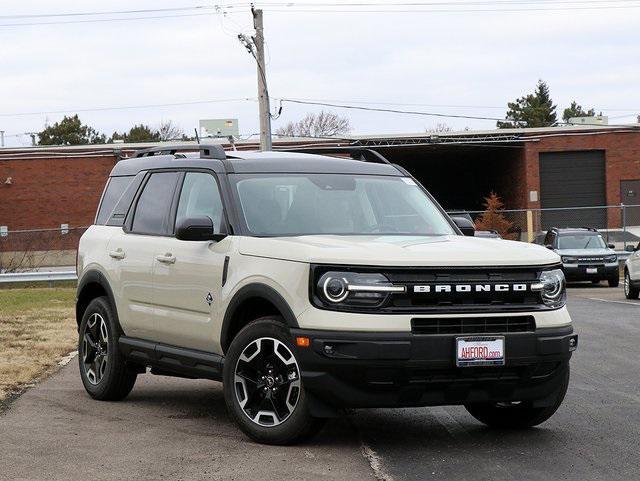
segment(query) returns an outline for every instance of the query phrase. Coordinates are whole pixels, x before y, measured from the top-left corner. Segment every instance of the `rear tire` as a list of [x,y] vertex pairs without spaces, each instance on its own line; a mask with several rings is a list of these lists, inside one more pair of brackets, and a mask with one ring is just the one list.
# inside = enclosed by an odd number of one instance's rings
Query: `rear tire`
[[253,440],[265,444],[283,445],[297,443],[317,433],[323,424],[323,420],[311,416],[309,409],[309,401],[302,384],[299,365],[295,356],[296,352],[282,318],[278,316],[262,317],[250,323],[239,332],[230,345],[225,359],[223,376],[224,395],[228,411],[245,434]]
[[614,277],[616,278],[610,278],[608,281],[608,286],[614,288],[619,286],[619,277]]
[[517,404],[509,403],[478,403],[465,405],[466,409],[474,418],[492,428],[513,429],[524,429],[539,425],[547,420],[555,413],[562,403],[566,394],[569,382],[569,367],[567,366],[562,385],[557,393],[557,400],[552,406],[537,408],[532,406],[532,402],[528,401]]
[[624,287],[625,297],[628,299],[638,299],[640,293],[640,289],[632,286],[632,282],[628,271],[625,269],[624,278]]
[[117,401],[125,398],[133,388],[138,373],[127,364],[118,347],[119,329],[108,298],[104,297],[98,297],[89,303],[81,321],[79,332],[78,355],[81,378],[86,391],[93,399],[109,401]]

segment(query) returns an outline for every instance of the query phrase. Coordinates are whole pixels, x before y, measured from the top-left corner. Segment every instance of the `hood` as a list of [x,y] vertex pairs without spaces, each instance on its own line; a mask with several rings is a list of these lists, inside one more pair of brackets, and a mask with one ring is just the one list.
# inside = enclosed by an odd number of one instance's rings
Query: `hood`
[[555,249],[555,252],[560,255],[579,257],[606,256],[615,254],[614,250],[607,248],[598,248],[596,249]]
[[239,250],[241,254],[309,263],[357,265],[401,266],[475,266],[542,265],[560,262],[560,257],[549,249],[538,245],[521,242],[451,235],[443,236],[357,236],[312,235],[310,236],[267,238],[241,237],[239,244]]

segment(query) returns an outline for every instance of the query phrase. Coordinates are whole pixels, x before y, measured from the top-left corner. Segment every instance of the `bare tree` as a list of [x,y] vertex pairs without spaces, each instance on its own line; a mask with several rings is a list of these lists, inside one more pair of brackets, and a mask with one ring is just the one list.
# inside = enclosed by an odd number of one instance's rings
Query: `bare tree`
[[184,130],[175,124],[170,120],[166,121],[162,120],[157,130],[161,141],[166,141],[170,140],[181,139],[184,135]]
[[351,127],[349,119],[324,110],[318,113],[307,113],[303,119],[295,122],[290,122],[284,126],[277,129],[276,134],[281,136],[294,137],[334,137],[341,134],[345,134],[351,131]]
[[441,133],[450,132],[453,130],[450,126],[445,123],[438,123],[434,126],[426,128],[426,132],[429,133]]

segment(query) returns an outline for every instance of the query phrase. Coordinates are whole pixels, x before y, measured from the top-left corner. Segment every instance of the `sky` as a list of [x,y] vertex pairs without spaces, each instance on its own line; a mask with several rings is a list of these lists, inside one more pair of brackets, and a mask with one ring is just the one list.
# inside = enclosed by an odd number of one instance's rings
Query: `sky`
[[[283,98],[458,115],[504,118],[507,102],[532,91],[539,78],[548,83],[559,114],[572,100],[610,116],[610,123],[632,123],[640,112],[640,0],[482,0],[426,1],[434,5],[415,6],[405,2],[314,0],[288,2],[293,6],[268,5],[279,2],[272,0],[263,2],[267,53],[266,73],[274,112]],[[191,134],[201,118],[238,118],[243,137],[259,132],[256,63],[236,38],[238,33],[252,34],[252,17],[246,2],[228,1],[218,11],[206,0],[71,1],[3,0],[0,18],[0,129],[5,131],[7,146],[30,145],[29,132],[35,132],[69,114],[78,113],[83,122],[108,135],[142,122],[153,127],[169,119]],[[323,108],[350,118],[353,134],[417,133],[443,122],[454,129],[491,129],[496,121],[366,112],[284,102],[280,117],[273,120],[273,129]],[[208,6],[204,9],[102,16],[20,17],[15,16],[189,7]],[[83,21],[99,19],[129,18],[127,21],[17,25],[27,23]],[[349,6],[345,3],[371,3],[365,6]]]

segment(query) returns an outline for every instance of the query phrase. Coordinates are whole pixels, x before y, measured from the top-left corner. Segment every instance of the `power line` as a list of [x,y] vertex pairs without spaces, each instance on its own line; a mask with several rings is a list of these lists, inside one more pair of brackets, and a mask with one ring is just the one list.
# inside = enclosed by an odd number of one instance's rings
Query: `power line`
[[[504,110],[508,108],[504,105],[499,106],[493,105],[474,105],[452,104],[430,104],[424,103],[402,102],[363,100],[325,99],[308,98],[296,98],[296,100],[300,100],[317,102],[344,103],[350,104],[373,105],[395,106],[414,107],[456,108],[467,109],[497,109]],[[640,112],[640,108],[617,108],[599,107],[597,110],[612,112]],[[278,96],[272,98],[279,100]]]
[[7,15],[0,15],[0,19],[42,18],[63,17],[88,16],[115,15],[137,14],[148,13],[161,13],[168,12],[187,11],[205,9],[207,10],[216,8],[214,6],[202,5],[194,5],[196,6],[169,8],[153,9],[125,10],[107,11],[79,12],[56,13],[50,14],[29,14]]
[[302,100],[286,98],[282,98],[281,101],[297,104],[322,106],[355,110],[402,114],[425,116],[448,118],[457,118],[477,120],[505,121],[506,119],[502,118],[492,117],[449,114],[429,112],[383,108],[369,107],[354,105],[342,104],[323,102],[306,101]]
[[29,116],[37,115],[58,114],[85,112],[120,110],[126,110],[144,108],[157,108],[179,106],[218,103],[244,101],[256,101],[256,98],[244,97],[246,98],[215,99],[168,103],[139,105],[124,106],[108,107],[100,107],[76,109],[70,109],[50,111],[32,112],[2,113],[0,111],[0,117]]

